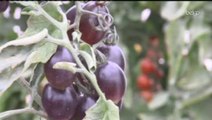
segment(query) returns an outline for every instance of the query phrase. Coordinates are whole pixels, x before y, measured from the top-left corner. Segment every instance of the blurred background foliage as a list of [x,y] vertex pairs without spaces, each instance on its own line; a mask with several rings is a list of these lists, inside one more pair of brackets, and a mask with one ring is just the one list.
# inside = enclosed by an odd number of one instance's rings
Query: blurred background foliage
[[[177,2],[135,1],[131,2],[123,1],[111,1],[108,7],[109,7],[115,23],[120,39],[119,43],[124,51],[127,61],[127,68],[128,86],[125,96],[123,107],[120,112],[121,120],[211,120],[212,116],[211,112],[212,108],[211,104],[212,98],[212,13],[212,2]],[[137,78],[142,72],[140,69],[140,61],[147,56],[148,51],[151,47],[151,38],[156,37],[159,41],[159,45],[156,51],[161,54],[155,62],[165,74],[159,82],[155,79],[154,81],[160,84],[162,88],[154,91],[152,99],[148,103],[142,96],[137,84]],[[13,14],[23,9],[21,8],[23,7],[16,4],[11,4],[9,9],[5,12],[0,14],[0,46],[7,41],[15,39],[19,35],[26,29],[26,24],[27,16],[23,15],[21,17]],[[0,112],[13,109],[23,108],[26,104],[28,94],[18,83],[14,83],[0,98]],[[40,118],[25,114],[9,118],[8,120],[32,120],[30,119],[40,120]],[[73,2],[67,2],[63,6],[64,11],[74,4]]]

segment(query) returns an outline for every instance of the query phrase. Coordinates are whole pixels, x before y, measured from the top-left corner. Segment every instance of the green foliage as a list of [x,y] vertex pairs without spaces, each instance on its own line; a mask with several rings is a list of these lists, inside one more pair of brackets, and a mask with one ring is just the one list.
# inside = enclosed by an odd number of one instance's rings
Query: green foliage
[[119,114],[117,114],[118,112],[118,107],[114,105],[114,103],[110,100],[109,100],[106,102],[104,102],[104,100],[100,98],[95,105],[91,107],[87,112],[86,110],[86,115],[84,119],[87,120],[119,120]]

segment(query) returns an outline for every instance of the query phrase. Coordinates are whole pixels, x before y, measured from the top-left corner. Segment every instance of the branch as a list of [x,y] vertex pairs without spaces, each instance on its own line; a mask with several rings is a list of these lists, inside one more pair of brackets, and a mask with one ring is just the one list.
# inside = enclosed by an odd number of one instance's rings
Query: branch
[[76,17],[74,22],[75,24],[75,31],[81,32],[79,30],[79,28],[80,22],[82,14],[82,9],[80,5],[80,4],[79,0],[77,3],[76,1]]
[[5,119],[12,116],[19,114],[26,113],[30,113],[38,115],[44,118],[47,118],[47,115],[42,111],[38,111],[33,108],[24,108],[22,109],[12,110],[0,113],[0,119],[2,119],[0,120]]

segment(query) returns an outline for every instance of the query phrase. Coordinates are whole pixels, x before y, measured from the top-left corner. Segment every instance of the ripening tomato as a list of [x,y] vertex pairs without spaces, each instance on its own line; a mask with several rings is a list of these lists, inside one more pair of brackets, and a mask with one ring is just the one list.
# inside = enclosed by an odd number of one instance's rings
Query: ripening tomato
[[155,72],[156,68],[156,66],[153,61],[149,58],[144,58],[140,63],[140,67],[141,71],[145,74],[150,74]]
[[153,100],[153,95],[154,95],[152,91],[141,91],[141,93],[140,94],[143,99],[147,102],[151,102],[152,98]]
[[156,53],[157,52],[152,49],[148,49],[146,56],[152,59],[156,59],[158,56],[158,54]]
[[137,79],[137,86],[140,88],[138,89],[145,90],[149,90],[153,88],[153,80],[146,75],[144,74],[142,75],[140,75]]
[[158,69],[157,71],[156,69],[156,76],[160,79],[164,77],[164,72],[162,70]]

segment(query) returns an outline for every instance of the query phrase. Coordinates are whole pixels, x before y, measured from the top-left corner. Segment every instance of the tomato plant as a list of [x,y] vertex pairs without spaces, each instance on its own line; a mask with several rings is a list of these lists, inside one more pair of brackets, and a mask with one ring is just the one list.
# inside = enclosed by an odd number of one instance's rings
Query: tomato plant
[[[28,112],[50,120],[80,120],[85,119],[90,120],[94,119],[119,120],[119,108],[121,107],[127,84],[127,80],[124,71],[118,66],[124,67],[124,56],[122,50],[116,45],[117,41],[116,37],[106,38],[114,40],[115,51],[118,50],[120,64],[110,58],[112,57],[103,53],[97,52],[93,45],[98,46],[97,42],[109,47],[109,45],[104,43],[103,39],[106,39],[105,34],[112,36],[115,34],[111,27],[113,23],[113,18],[109,11],[107,2],[90,1],[86,2],[75,2],[76,4],[72,6],[65,12],[62,8],[62,2],[39,2],[35,1],[27,2],[16,1],[16,2],[3,1],[1,4],[1,11],[5,11],[9,4],[19,4],[23,6],[22,13],[29,16],[27,21],[27,29],[17,39],[7,42],[0,47],[0,52],[4,59],[6,49],[10,50],[11,46],[16,46],[22,49],[22,51],[16,51],[16,53],[9,54],[10,58],[14,55],[23,55],[22,59],[13,64],[6,65],[6,67],[1,67],[1,72],[5,70],[8,67],[13,66],[14,71],[6,71],[5,77],[13,77],[10,80],[0,92],[2,93],[8,89],[13,82],[17,82],[28,90],[30,99],[26,107],[26,108],[8,111],[0,113],[0,119],[4,119],[17,114]],[[24,75],[27,71],[29,74],[25,76]]]
[[0,119],[3,120],[118,120],[211,120],[212,115],[210,113],[211,109],[212,81],[211,66],[212,62],[211,35],[212,22],[211,13],[211,2],[207,1],[192,2],[188,1],[123,1],[121,2],[111,1],[0,1]]

